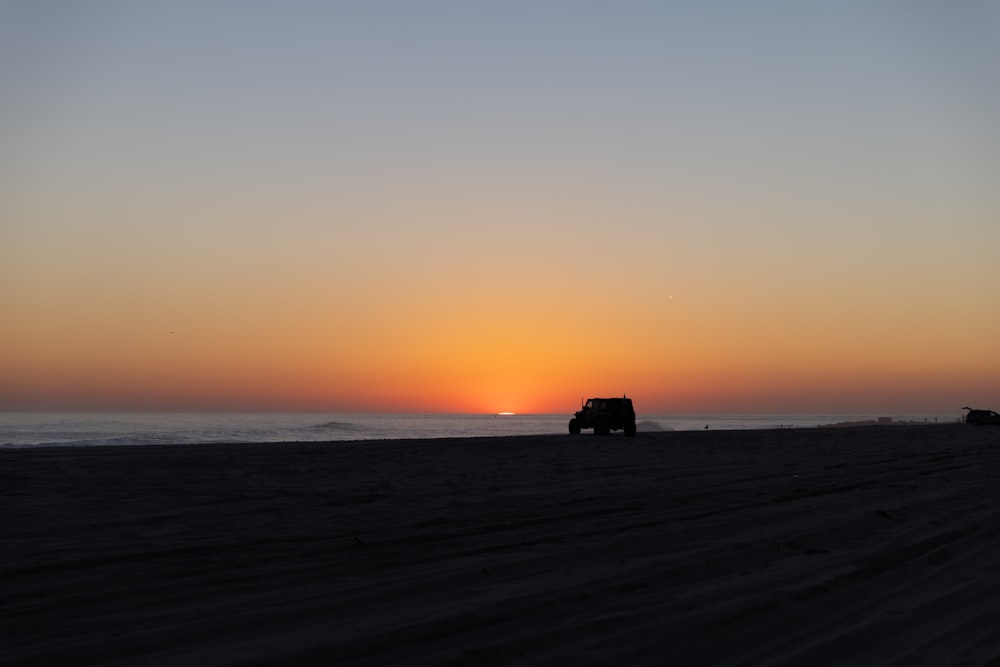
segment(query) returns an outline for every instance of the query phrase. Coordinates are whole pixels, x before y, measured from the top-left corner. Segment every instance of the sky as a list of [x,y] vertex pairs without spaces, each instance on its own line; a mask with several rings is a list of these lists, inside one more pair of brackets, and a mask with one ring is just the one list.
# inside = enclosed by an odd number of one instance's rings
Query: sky
[[170,2],[0,0],[0,410],[251,410],[570,413],[584,396],[629,395],[642,413],[960,414],[963,406],[1000,408],[1000,1],[672,2],[617,0]]

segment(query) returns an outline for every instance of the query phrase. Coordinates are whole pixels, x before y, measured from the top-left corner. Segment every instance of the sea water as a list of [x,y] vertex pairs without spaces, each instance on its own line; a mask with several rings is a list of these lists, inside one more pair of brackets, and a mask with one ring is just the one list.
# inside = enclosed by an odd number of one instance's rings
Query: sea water
[[[384,439],[510,436],[545,434],[566,434],[570,415],[483,415],[338,413],[77,413],[9,412],[0,414],[0,447],[237,443],[274,442],[330,442]],[[867,415],[639,415],[637,421],[638,432],[713,429],[719,430],[791,428],[806,428],[829,424],[874,421],[879,417]],[[955,421],[957,416],[897,416],[894,421]]]

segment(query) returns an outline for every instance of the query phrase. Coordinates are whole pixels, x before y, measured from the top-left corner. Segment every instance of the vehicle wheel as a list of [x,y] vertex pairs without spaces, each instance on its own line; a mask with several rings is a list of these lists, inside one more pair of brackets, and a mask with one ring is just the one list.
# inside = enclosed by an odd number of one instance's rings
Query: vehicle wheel
[[634,422],[625,425],[624,432],[627,437],[633,437],[636,433],[636,426]]
[[578,435],[581,431],[580,425],[577,419],[574,418],[569,421],[569,433],[574,435]]

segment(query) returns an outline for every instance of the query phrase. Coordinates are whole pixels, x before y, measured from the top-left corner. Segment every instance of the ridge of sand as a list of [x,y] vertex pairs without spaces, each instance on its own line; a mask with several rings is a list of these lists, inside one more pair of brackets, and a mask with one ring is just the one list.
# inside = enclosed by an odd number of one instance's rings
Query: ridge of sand
[[641,433],[636,437],[552,436],[388,442],[60,448],[0,450],[0,486],[3,502],[0,619],[0,662],[6,665],[465,664],[711,664],[715,665],[986,664],[1000,659],[1000,430],[955,424],[860,428]]

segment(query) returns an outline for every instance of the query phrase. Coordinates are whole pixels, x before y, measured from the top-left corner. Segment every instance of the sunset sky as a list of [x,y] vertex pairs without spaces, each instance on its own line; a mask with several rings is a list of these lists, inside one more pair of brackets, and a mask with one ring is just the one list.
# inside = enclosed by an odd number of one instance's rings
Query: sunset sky
[[695,2],[613,1],[49,2],[0,0],[0,409],[276,410],[566,413],[585,395],[630,395],[641,413],[847,413],[960,414],[962,405],[1000,408],[1000,2]]

